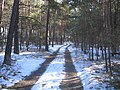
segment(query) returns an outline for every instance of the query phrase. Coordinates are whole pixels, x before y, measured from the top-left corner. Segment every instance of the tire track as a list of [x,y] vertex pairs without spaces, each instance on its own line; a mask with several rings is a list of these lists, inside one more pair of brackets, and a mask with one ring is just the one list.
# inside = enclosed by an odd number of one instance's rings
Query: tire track
[[81,81],[77,75],[77,72],[74,65],[73,66],[73,61],[72,61],[70,53],[68,49],[69,45],[66,49],[64,57],[65,59],[65,67],[64,65],[65,69],[65,77],[62,81],[60,86],[58,86],[62,89],[60,90],[83,90],[83,87]]
[[[39,67],[38,70],[35,71],[30,74],[32,75],[26,76],[24,80],[22,80],[14,85],[15,86],[9,87],[7,88],[10,90],[30,90],[32,87],[37,81],[40,77],[42,74],[43,76],[43,74],[46,70],[49,65],[56,57],[58,52],[59,52],[60,48],[64,47],[63,46],[61,47],[56,51],[52,53],[54,54],[52,54],[48,57],[46,58],[45,62],[44,62],[40,65],[40,69]],[[29,66],[28,68],[30,68]]]

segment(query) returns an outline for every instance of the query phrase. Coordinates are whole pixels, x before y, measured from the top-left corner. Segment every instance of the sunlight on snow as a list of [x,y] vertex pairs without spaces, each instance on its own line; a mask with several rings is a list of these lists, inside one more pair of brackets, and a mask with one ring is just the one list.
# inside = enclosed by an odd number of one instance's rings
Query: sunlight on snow
[[57,55],[56,60],[55,58],[53,62],[51,62],[51,63],[48,67],[46,71],[45,72],[35,84],[32,88],[32,90],[59,90],[59,87],[60,83],[64,77],[65,75],[63,71],[64,69],[64,56],[62,55]]

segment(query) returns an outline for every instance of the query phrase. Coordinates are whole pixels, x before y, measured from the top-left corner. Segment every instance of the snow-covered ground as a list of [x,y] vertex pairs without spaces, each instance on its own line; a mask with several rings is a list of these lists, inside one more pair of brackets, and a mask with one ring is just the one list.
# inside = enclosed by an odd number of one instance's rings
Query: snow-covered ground
[[[60,90],[59,86],[60,84],[60,83],[64,77],[65,75],[63,71],[64,70],[64,66],[65,62],[64,56],[65,48],[68,46],[65,46],[61,48],[57,56],[56,57],[50,64],[45,72],[35,84],[32,88],[32,90]],[[50,48],[53,49],[55,48]]]
[[71,53],[72,59],[74,62],[75,67],[78,73],[77,74],[80,78],[82,82],[84,90],[115,90],[113,86],[109,84],[110,79],[113,79],[108,77],[110,76],[105,73],[105,63],[102,61],[92,61],[88,60],[89,56],[87,55],[82,54],[80,53],[81,51],[78,47],[78,49],[70,47],[69,46],[69,50],[73,53]]
[[49,64],[51,65],[49,65],[47,70],[45,72],[35,84],[32,88],[32,90],[59,90],[59,87],[60,83],[64,77],[64,72],[63,74],[64,66],[64,56],[62,55],[57,55],[56,59],[54,59],[54,61]]
[[[74,62],[75,68],[76,68],[78,77],[80,77],[81,81],[83,85],[84,90],[115,90],[115,88],[108,82],[113,78],[109,78],[109,75],[105,73],[105,65],[103,61],[89,61],[88,59],[88,55],[81,54],[80,51],[81,51],[79,48],[77,49],[72,46],[71,45],[68,49],[70,50],[72,58]],[[36,52],[23,52],[18,55],[13,54],[12,57],[15,62],[12,63],[14,63],[13,66],[7,66],[4,68],[0,69],[0,72],[1,76],[3,77],[0,77],[0,84],[4,84],[6,86],[10,86],[22,79],[24,79],[24,76],[30,75],[31,72],[35,70],[45,61],[45,57],[57,49],[63,45],[56,45],[53,47],[49,46],[49,48],[50,52]],[[65,48],[68,46],[65,46],[61,48],[57,56],[56,57],[50,64],[45,72],[39,79],[32,88],[32,90],[60,90],[59,86],[62,79],[64,79],[65,72],[64,71],[64,63],[65,65],[64,58],[64,54]],[[0,60],[3,60],[3,57],[4,53],[0,53]],[[3,75],[7,76],[6,77],[2,76]],[[120,61],[118,61],[116,62],[120,62]]]
[[3,84],[8,87],[8,86],[15,85],[13,84],[24,78],[24,76],[26,76],[30,75],[32,71],[37,70],[37,69],[40,65],[41,64],[46,60],[41,56],[43,56],[42,53],[38,53],[36,54],[32,52],[25,52],[23,53],[19,54],[21,55],[17,55],[13,54],[12,57],[12,59],[16,60],[14,61],[12,66],[5,66],[4,68],[0,69],[0,71],[2,78],[0,78],[0,83]]
[[[21,52],[19,55],[15,54],[12,53],[12,60],[15,60],[13,61],[12,62],[12,66],[5,66],[4,68],[0,69],[0,88],[2,84],[4,86],[7,87],[11,86],[23,79],[25,78],[23,77],[30,75],[31,73],[32,72],[38,69],[43,62],[45,61],[45,57],[49,55],[50,53],[51,51],[51,53],[57,50],[60,46],[61,45],[56,45],[56,47],[54,48],[50,46],[49,45],[50,49],[50,52],[32,52],[24,51],[26,52]],[[4,53],[2,53],[4,52],[0,53],[0,59],[1,65],[4,57]]]

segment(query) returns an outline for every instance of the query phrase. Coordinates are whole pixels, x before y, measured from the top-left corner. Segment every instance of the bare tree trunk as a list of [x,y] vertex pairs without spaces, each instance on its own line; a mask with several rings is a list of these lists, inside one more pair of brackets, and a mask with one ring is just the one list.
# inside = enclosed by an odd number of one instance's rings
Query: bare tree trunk
[[11,58],[12,44],[13,38],[13,34],[15,30],[15,24],[16,26],[15,22],[16,23],[18,8],[17,7],[19,4],[19,0],[14,0],[14,2],[12,12],[10,23],[9,30],[7,38],[7,42],[5,50],[4,62],[2,63],[5,64],[10,65],[11,63]]
[[56,13],[57,15],[57,10],[55,10],[54,19],[54,23],[52,36],[52,47],[54,47],[55,37],[56,25],[56,21],[57,17]]
[[15,24],[16,24],[14,27],[15,32],[14,33],[14,52],[15,54],[19,54],[19,40],[18,36],[19,38],[18,33],[19,25],[18,27],[19,19],[19,3],[18,6],[15,8],[17,8],[17,12],[15,13],[17,13],[16,18]]
[[109,64],[110,74],[112,77],[112,72],[111,59],[111,51],[110,53],[111,49],[110,51],[111,43],[112,36],[111,38],[112,25],[112,17],[111,4],[111,0],[109,0],[108,5],[108,26],[109,32],[108,30],[109,35],[108,33],[109,37],[108,35],[109,40],[110,44],[109,42],[108,49],[108,60]]
[[41,31],[39,31],[39,52],[41,48],[41,36],[40,38],[41,34]]
[[103,46],[101,46],[102,57],[103,61],[105,58],[104,57],[104,53]]
[[92,56],[91,60],[94,60],[94,45],[92,45]]
[[62,46],[63,42],[63,24],[62,26],[63,22],[61,20],[60,31],[61,29],[60,38],[60,43]]
[[107,73],[108,71],[108,64],[107,57],[106,46],[104,48],[105,59],[106,71]]
[[[27,18],[25,23],[26,25],[26,44],[27,52],[29,50],[30,38],[31,31],[30,27],[30,23],[28,19]],[[30,1],[27,1],[26,3],[28,6],[29,7],[25,9],[27,17],[28,16],[30,15]]]
[[[1,48],[0,49],[4,48],[3,47],[3,46],[2,43],[3,45],[2,34],[1,28],[2,26],[2,6],[3,2],[2,4],[3,0],[0,0],[0,46]],[[0,50],[1,51],[3,50],[1,50]]]
[[21,29],[20,34],[20,50],[22,50],[23,38],[22,34],[23,35],[22,31],[23,29],[23,25],[22,24],[23,22],[21,18],[20,22],[21,20],[20,24],[21,28],[20,26]]
[[99,55],[99,45],[96,45],[96,50],[97,62],[99,58],[98,59]]
[[89,50],[89,61],[91,59],[91,55],[90,46],[90,40],[89,42],[88,48]]
[[3,0],[0,0],[0,35],[1,33],[1,28],[2,16],[2,8]]
[[14,52],[15,54],[19,54],[19,40],[18,36],[19,38],[18,33],[18,25],[16,25],[15,28],[14,41]]
[[112,77],[112,71],[111,60],[111,56],[110,47],[108,47],[108,60],[109,64],[110,74]]
[[[50,11],[49,7],[47,8],[47,12],[46,25],[46,31],[45,44],[45,50],[48,51],[48,35],[49,23]],[[49,5],[49,0],[48,2],[48,7]]]

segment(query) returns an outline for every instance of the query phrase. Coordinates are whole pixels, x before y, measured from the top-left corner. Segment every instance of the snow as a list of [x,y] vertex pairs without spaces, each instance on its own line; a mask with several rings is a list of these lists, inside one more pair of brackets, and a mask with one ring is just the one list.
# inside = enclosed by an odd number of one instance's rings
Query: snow
[[26,76],[30,75],[32,71],[37,70],[38,66],[39,68],[41,63],[42,64],[45,60],[46,59],[39,57],[42,55],[37,53],[39,56],[37,57],[34,56],[37,55],[33,52],[25,52],[27,53],[23,52],[25,53],[20,53],[20,55],[13,54],[12,57],[12,59],[16,60],[15,61],[13,66],[7,66],[1,69],[1,75],[6,75],[8,79],[6,80],[0,78],[0,83],[1,83],[8,87],[9,86],[15,85],[13,84],[24,78],[24,76]]
[[[62,81],[63,77],[64,79],[65,74],[64,73],[66,72],[63,72],[64,68],[65,61],[63,53],[65,52],[65,48],[68,46],[65,46],[61,48],[57,56],[56,57],[50,64],[45,72],[35,84],[32,88],[32,90],[60,90],[59,86],[61,81]],[[51,48],[54,49],[56,48]],[[59,45],[58,47],[60,47]]]
[[[64,68],[65,61],[64,57],[64,53],[68,43],[65,43],[66,46],[60,45],[55,45],[53,48],[50,44],[49,48],[49,52],[22,52],[18,55],[14,54],[12,54],[13,64],[12,66],[5,66],[4,68],[0,69],[0,73],[2,76],[4,75],[8,78],[0,77],[0,84],[7,86],[11,86],[23,79],[24,79],[25,76],[29,76],[33,70],[34,71],[37,70],[40,66],[45,60],[45,58],[53,52],[57,50],[59,47],[63,46],[58,53],[58,54],[56,57],[50,64],[42,76],[39,77],[39,79],[32,88],[32,90],[60,90],[59,86],[61,82],[65,75]],[[109,78],[109,75],[105,73],[105,63],[102,61],[92,61],[88,60],[89,56],[86,54],[81,53],[81,49],[79,48],[75,48],[74,45],[72,45],[68,48],[71,53],[71,56],[74,63],[73,63],[77,71],[77,74],[81,81],[83,85],[84,90],[115,90],[115,88],[108,82],[113,78]],[[4,53],[0,53],[0,62],[4,61],[3,60]],[[115,60],[114,63],[120,63],[120,61]],[[6,89],[1,89],[4,90],[8,90]],[[30,47],[32,47],[31,45]]]
[[52,62],[51,63],[48,68],[45,72],[35,84],[32,88],[32,90],[59,90],[59,87],[60,83],[64,77],[64,73],[62,72],[64,69],[64,59],[63,55],[58,55],[54,61]]
[[[4,79],[3,77],[1,78],[0,79],[0,84],[4,84],[3,85],[8,87],[13,85],[23,79],[24,79],[25,76],[29,76],[31,73],[32,72],[38,69],[43,62],[45,61],[45,57],[50,54],[50,53],[46,52],[21,52],[19,55],[15,54],[12,53],[12,59],[15,61],[12,61],[13,65],[11,66],[5,66],[4,68],[0,69],[0,72],[1,76],[5,76],[8,78]],[[2,53],[4,52],[0,53],[0,61],[1,63],[0,62],[1,66],[4,58],[4,53]],[[57,44],[56,48],[52,49],[51,53],[55,51],[56,50],[57,50],[59,46]]]
[[62,46],[63,45],[54,45],[54,46],[53,48],[51,44],[49,47],[49,51],[52,52],[56,51],[58,48]]
[[[105,72],[105,64],[103,62],[97,61],[89,61],[88,59],[88,55],[82,55],[80,49],[78,49],[70,47],[69,46],[69,50],[73,53],[71,53],[72,59],[74,62],[75,67],[77,71],[77,74],[81,80],[83,85],[84,90],[115,90],[114,87],[109,84],[110,83],[104,82],[107,81],[107,79],[109,79],[104,72]],[[77,52],[75,51],[77,50]]]

